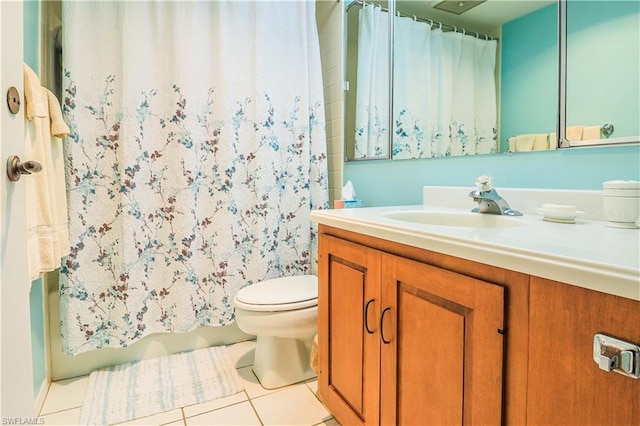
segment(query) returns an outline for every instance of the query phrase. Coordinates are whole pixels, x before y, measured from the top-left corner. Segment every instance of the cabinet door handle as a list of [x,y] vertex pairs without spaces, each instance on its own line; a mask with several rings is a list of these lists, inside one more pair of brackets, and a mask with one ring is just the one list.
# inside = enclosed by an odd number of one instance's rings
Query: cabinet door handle
[[371,299],[366,303],[364,311],[364,325],[366,330],[369,334],[373,334],[375,330],[370,329],[368,325],[368,311],[370,304],[374,302],[375,300],[376,299]]
[[384,331],[383,324],[384,318],[386,313],[391,310],[391,307],[386,307],[382,312],[380,319],[380,333],[381,339],[384,344],[388,344],[392,341],[386,340],[384,336]]

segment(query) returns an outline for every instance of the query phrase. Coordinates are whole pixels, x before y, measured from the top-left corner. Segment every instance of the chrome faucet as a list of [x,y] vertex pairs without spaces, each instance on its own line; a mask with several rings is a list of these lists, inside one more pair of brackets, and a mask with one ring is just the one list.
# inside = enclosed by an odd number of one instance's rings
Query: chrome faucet
[[474,201],[478,203],[478,207],[472,209],[472,212],[513,216],[520,216],[523,214],[518,211],[511,209],[509,205],[496,191],[493,187],[492,177],[487,175],[481,175],[475,181],[477,189],[469,193],[469,197],[472,197]]

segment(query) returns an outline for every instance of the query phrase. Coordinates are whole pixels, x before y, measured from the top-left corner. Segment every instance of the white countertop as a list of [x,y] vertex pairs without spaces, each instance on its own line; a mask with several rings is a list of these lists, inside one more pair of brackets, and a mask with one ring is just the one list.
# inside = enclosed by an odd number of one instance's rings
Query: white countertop
[[640,301],[640,229],[618,229],[607,227],[604,221],[577,219],[575,224],[563,224],[544,221],[541,216],[528,214],[512,219],[525,222],[526,226],[491,228],[457,227],[415,223],[387,218],[383,214],[395,211],[420,211],[425,210],[468,213],[469,209],[416,205],[406,206],[360,208],[314,211],[311,215],[312,221],[329,226],[495,266]]

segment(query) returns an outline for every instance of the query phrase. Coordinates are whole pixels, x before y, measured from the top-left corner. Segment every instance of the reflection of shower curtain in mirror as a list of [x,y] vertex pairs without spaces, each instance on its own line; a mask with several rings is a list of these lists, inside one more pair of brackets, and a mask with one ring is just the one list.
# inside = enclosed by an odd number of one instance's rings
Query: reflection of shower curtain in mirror
[[411,18],[396,18],[394,41],[394,103],[393,159],[479,154],[496,152],[497,107],[494,72],[497,42],[484,40],[454,32],[443,32],[439,29],[431,30],[428,24],[415,21]]
[[431,33],[429,24],[403,17],[395,19],[394,38],[394,117],[393,158],[414,158],[431,157],[433,152],[431,140],[433,118],[437,116],[438,110],[430,111],[430,98],[438,96],[438,87],[433,87],[431,74],[429,70],[432,62],[431,57]]
[[389,154],[388,130],[389,112],[389,89],[388,16],[379,6],[369,4],[362,8],[359,13],[356,104],[355,123],[355,159],[372,158],[386,158]]
[[327,207],[326,145],[321,67],[313,1],[275,2],[63,2],[64,42],[64,111],[71,133],[65,144],[71,253],[63,262],[60,278],[60,309],[64,351],[73,355],[96,348],[126,346],[153,332],[188,332],[201,325],[225,325],[233,320],[232,298],[241,287],[269,278],[313,273],[315,269],[316,231],[310,220],[310,210]]

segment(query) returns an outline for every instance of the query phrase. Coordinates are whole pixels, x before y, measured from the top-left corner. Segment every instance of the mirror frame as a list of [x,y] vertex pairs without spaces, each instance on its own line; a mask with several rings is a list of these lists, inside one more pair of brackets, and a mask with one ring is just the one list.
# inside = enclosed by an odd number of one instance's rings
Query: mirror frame
[[559,82],[557,130],[558,140],[558,149],[577,147],[615,146],[626,145],[636,145],[640,144],[640,135],[623,137],[575,141],[570,141],[566,139],[567,83],[567,38],[568,16],[567,12],[568,0],[558,0],[558,60],[559,68],[558,72]]

